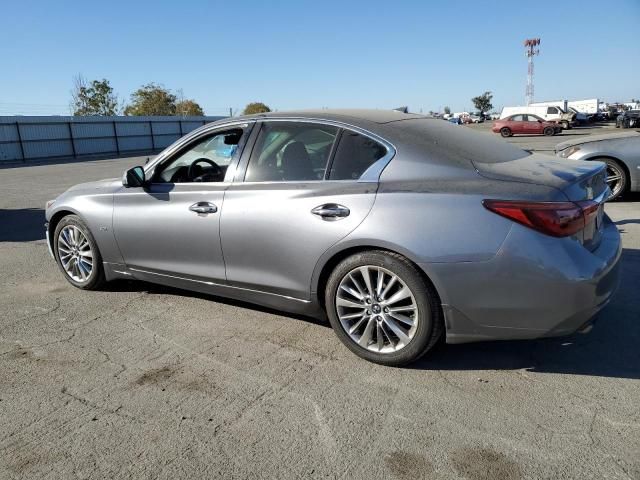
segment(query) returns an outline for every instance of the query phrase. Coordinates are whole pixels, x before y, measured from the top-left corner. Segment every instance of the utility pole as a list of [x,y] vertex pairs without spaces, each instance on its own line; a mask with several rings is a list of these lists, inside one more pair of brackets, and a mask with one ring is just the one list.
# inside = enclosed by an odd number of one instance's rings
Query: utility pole
[[538,47],[540,44],[540,38],[532,38],[524,41],[525,55],[528,60],[528,71],[526,91],[526,106],[530,105],[534,99],[534,82],[533,84],[534,67],[533,58],[535,55],[539,55],[540,51]]

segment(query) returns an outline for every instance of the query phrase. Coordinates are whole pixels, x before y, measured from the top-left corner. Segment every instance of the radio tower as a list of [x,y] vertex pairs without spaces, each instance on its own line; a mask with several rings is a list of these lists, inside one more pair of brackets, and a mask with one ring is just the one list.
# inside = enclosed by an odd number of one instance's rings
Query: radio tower
[[531,39],[524,40],[525,54],[528,60],[528,71],[526,91],[526,105],[530,105],[534,99],[534,86],[533,82],[534,68],[533,58],[535,55],[539,55],[540,52],[538,47],[540,44],[540,38],[535,38]]

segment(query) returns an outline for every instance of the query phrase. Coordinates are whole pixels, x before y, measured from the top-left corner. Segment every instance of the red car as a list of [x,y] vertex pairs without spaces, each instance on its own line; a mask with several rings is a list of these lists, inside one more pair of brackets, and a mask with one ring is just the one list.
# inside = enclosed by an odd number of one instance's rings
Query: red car
[[509,137],[515,134],[539,134],[551,136],[562,132],[562,127],[556,123],[545,121],[536,115],[528,114],[517,114],[506,118],[495,121],[492,128],[493,133],[499,133],[504,137]]

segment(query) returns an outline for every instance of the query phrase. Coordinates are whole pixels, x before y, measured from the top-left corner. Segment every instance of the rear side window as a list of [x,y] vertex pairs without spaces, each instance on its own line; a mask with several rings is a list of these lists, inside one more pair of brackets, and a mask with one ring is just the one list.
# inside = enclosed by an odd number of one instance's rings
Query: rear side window
[[245,177],[245,181],[253,182],[306,181],[315,181],[324,179],[326,166],[338,131],[337,127],[313,123],[297,122],[264,122],[249,161],[248,168]]
[[524,115],[520,115],[522,114],[518,115],[515,115],[510,118],[511,121],[525,121]]
[[359,179],[366,170],[378,160],[386,155],[387,149],[382,145],[376,141],[366,136],[348,130],[344,130],[339,141],[333,161],[328,176],[328,180],[354,180]]

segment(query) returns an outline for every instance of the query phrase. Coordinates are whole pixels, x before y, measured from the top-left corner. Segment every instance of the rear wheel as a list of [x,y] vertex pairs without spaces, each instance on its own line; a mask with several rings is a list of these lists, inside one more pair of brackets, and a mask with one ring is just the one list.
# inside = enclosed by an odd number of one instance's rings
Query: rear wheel
[[501,136],[504,137],[508,137],[512,136],[512,131],[507,127],[503,127],[500,131]]
[[555,133],[555,129],[552,127],[545,127],[543,130],[543,134],[546,136],[553,136]]
[[611,196],[608,200],[613,200],[619,198],[628,190],[629,182],[627,172],[623,165],[614,159],[606,158],[596,158],[592,160],[605,162],[607,166],[606,168],[607,176],[607,183],[612,192]]
[[398,254],[382,251],[369,251],[350,256],[338,264],[328,279],[325,295],[325,304],[330,322],[339,339],[352,351],[362,358],[384,365],[399,366],[415,361],[433,347],[443,332],[440,304],[434,289],[411,262]]
[[89,229],[83,221],[77,215],[70,215],[61,219],[57,225],[54,233],[53,246],[56,260],[67,281],[78,288],[92,290],[100,288],[104,284],[105,279],[101,256],[96,243]]

